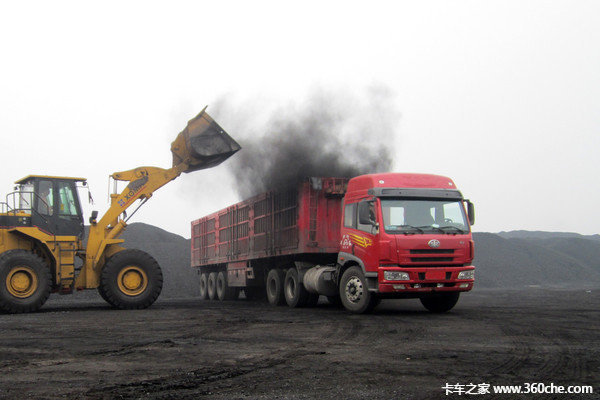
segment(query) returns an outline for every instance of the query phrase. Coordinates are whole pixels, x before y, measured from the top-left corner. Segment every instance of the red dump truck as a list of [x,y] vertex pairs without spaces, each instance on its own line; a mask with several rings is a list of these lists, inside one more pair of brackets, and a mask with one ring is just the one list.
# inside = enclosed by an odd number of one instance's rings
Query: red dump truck
[[464,198],[451,179],[442,176],[421,174],[382,173],[359,176],[351,179],[327,177],[310,178],[288,189],[264,193],[192,222],[191,264],[200,272],[200,298],[225,300],[237,298],[241,289],[249,299],[266,296],[270,304],[297,307],[315,305],[321,295],[355,313],[369,312],[384,298],[419,298],[424,306],[432,312],[447,312],[457,303],[460,293],[471,290],[474,283],[474,247],[470,227],[474,222],[474,205]]

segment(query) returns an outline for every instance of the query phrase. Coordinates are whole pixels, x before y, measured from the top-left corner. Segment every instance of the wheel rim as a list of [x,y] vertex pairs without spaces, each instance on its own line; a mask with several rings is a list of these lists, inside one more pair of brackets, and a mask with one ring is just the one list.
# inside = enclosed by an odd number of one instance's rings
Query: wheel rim
[[117,278],[117,283],[120,291],[129,296],[135,296],[140,294],[145,291],[148,285],[148,279],[145,271],[137,266],[127,266],[121,270]]
[[6,279],[6,286],[9,293],[13,296],[19,298],[26,298],[32,295],[38,289],[38,281],[37,276],[33,269],[27,266],[16,266],[11,269]]
[[359,303],[363,296],[363,285],[361,280],[357,277],[353,275],[348,281],[345,286],[345,290],[346,298],[350,301],[354,303]]

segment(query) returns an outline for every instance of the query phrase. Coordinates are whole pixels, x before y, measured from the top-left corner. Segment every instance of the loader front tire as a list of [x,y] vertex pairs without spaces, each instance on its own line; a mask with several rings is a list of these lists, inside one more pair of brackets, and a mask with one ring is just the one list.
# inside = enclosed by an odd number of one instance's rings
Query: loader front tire
[[143,309],[151,306],[161,293],[163,282],[162,271],[154,258],[141,250],[125,249],[111,256],[106,262],[101,272],[99,293],[104,293],[106,301],[114,307],[120,309]]
[[11,250],[3,253],[0,257],[0,310],[10,313],[23,313],[36,311],[44,304],[50,295],[52,283],[52,275],[49,269],[40,257],[30,252],[23,250]]

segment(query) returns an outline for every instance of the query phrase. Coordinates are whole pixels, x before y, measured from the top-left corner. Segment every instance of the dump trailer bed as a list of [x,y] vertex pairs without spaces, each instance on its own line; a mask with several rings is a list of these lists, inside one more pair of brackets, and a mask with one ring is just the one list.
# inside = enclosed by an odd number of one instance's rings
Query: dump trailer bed
[[232,270],[242,269],[263,263],[286,262],[291,256],[295,260],[330,259],[334,262],[339,249],[342,202],[348,179],[340,178],[311,178],[284,190],[267,192],[241,202],[192,222],[192,267],[212,267],[225,264],[232,284]]

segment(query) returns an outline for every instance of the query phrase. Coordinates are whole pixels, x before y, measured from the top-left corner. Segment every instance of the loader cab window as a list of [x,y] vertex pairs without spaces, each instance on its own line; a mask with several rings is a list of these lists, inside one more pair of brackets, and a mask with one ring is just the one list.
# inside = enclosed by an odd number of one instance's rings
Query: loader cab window
[[30,211],[33,207],[34,195],[33,197],[34,187],[33,183],[26,183],[19,186],[19,209],[22,210]]
[[78,211],[72,186],[69,182],[58,182],[59,211],[59,215],[64,216],[74,216],[78,215]]
[[38,188],[37,192],[36,201],[37,202],[36,207],[37,212],[43,215],[47,215],[48,216],[53,214],[54,201],[54,197],[52,181],[48,180],[40,180],[38,184]]

